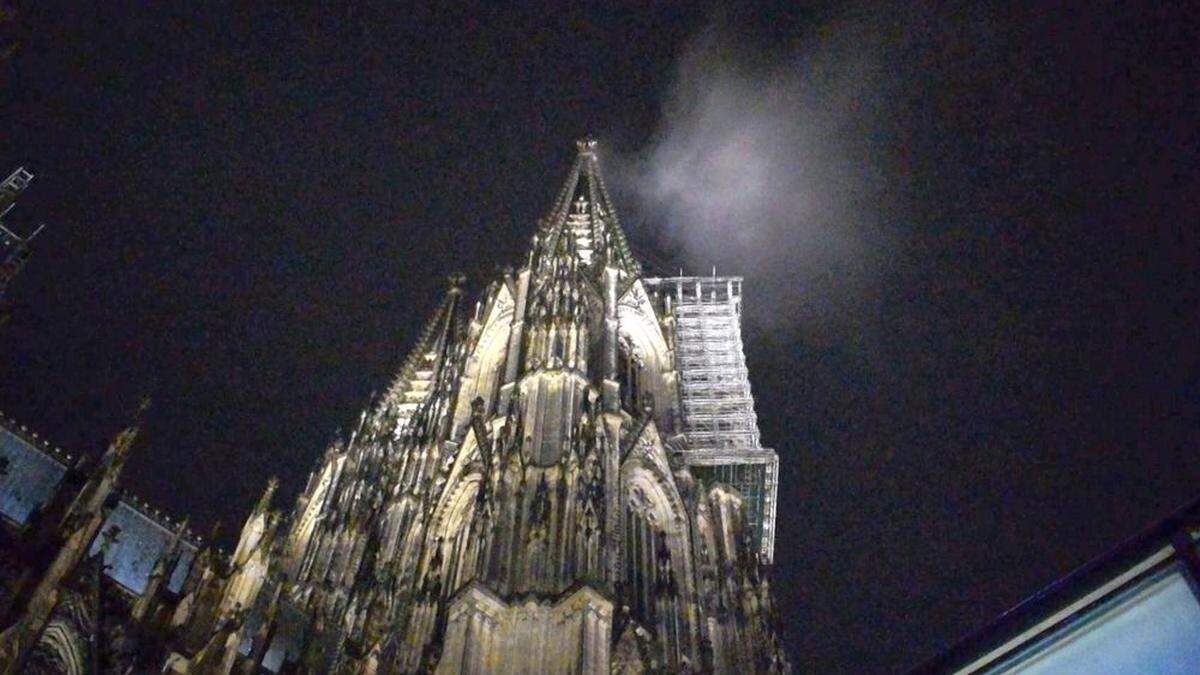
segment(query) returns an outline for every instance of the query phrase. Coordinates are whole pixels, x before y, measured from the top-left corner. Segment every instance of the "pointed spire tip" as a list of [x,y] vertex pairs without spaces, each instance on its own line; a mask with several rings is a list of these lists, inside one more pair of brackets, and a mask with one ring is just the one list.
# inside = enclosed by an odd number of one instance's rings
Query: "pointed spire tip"
[[594,155],[597,144],[596,140],[593,136],[587,135],[580,139],[576,140],[576,147],[580,155]]

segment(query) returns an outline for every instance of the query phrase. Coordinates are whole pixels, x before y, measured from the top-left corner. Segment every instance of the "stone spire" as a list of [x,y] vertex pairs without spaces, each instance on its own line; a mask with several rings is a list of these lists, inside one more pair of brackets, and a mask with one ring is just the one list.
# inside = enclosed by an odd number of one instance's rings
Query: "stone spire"
[[145,588],[134,604],[131,615],[134,620],[140,622],[148,622],[157,610],[163,595],[163,591],[167,588],[173,571],[179,559],[180,547],[189,522],[186,517],[177,526],[163,551],[160,555],[149,577]]
[[454,339],[459,320],[458,313],[462,295],[462,276],[453,276],[448,279],[449,287],[442,301],[420,332],[416,345],[412,348],[378,405],[372,418],[373,425],[377,427],[386,426],[388,432],[399,434],[428,397],[433,381],[436,363]]
[[606,265],[618,268],[630,276],[639,276],[640,267],[631,252],[600,170],[597,141],[589,137],[576,141],[577,156],[548,216],[544,218],[535,241],[539,243],[543,252],[552,252],[559,249],[559,238],[565,236],[571,240],[574,252],[586,266]]
[[268,480],[266,488],[261,496],[254,509],[254,513],[266,513],[269,509],[279,485],[279,479],[272,475]]

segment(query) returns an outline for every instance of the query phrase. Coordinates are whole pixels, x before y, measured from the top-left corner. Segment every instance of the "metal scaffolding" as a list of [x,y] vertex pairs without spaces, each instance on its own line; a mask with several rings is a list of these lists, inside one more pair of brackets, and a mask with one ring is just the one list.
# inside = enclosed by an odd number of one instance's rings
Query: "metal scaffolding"
[[708,482],[723,482],[739,490],[745,500],[748,518],[756,525],[756,539],[764,560],[769,563],[773,556],[779,458],[773,450],[761,447],[756,415],[744,356],[740,325],[742,281],[740,277],[714,277],[680,277],[643,280],[651,292],[659,297],[674,319],[675,366],[678,374],[683,429],[688,448],[684,458],[699,479]]
[[[3,219],[14,206],[17,196],[27,187],[33,178],[32,174],[21,166],[0,183],[0,301],[2,301],[8,285],[22,268],[29,256],[29,242],[42,230],[41,225],[30,236],[22,237],[4,226]],[[0,304],[0,323],[3,322],[5,308]]]

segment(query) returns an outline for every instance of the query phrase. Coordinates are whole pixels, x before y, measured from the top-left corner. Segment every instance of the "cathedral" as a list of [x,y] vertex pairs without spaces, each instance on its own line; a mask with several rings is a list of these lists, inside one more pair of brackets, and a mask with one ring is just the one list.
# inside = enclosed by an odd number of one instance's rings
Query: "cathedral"
[[[788,673],[767,576],[774,552],[778,458],[761,445],[741,341],[742,279],[735,277],[654,277],[644,273],[628,244],[601,174],[595,141],[583,140],[550,212],[532,230],[527,253],[470,301],[455,279],[388,387],[366,404],[354,429],[323,450],[296,502],[280,505],[273,480],[245,519],[232,554],[119,488],[123,466],[136,459],[137,414],[100,457],[79,457],[49,445],[13,419],[0,418],[0,673]],[[28,242],[13,235],[0,262],[14,273],[29,254]]]

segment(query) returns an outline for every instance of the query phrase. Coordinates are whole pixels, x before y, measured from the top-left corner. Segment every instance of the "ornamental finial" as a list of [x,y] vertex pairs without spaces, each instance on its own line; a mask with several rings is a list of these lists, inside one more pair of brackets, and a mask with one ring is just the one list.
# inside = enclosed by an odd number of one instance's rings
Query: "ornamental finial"
[[139,404],[132,417],[133,423],[135,424],[140,423],[151,406],[153,401],[149,395],[143,395],[139,400]]
[[255,512],[263,512],[267,511],[271,504],[274,495],[279,485],[279,479],[275,476],[271,476],[267,482],[266,488],[260,498],[255,508]]
[[589,135],[576,141],[576,145],[579,153],[582,155],[594,155],[597,142],[593,137]]

